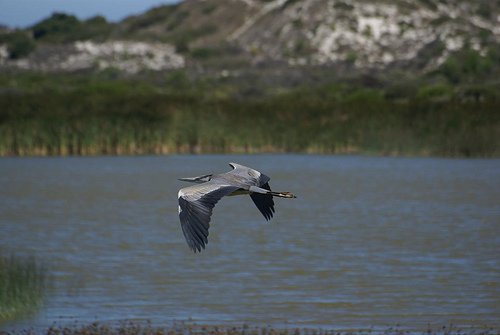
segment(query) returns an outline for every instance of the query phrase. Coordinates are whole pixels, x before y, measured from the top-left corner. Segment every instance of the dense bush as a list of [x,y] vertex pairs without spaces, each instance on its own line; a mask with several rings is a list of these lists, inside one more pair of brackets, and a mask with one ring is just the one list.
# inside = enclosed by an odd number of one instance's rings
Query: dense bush
[[455,84],[466,82],[470,83],[479,78],[484,78],[489,76],[492,70],[496,69],[496,70],[500,69],[500,61],[496,57],[495,51],[496,49],[494,45],[492,45],[492,51],[486,56],[481,56],[477,51],[470,49],[464,49],[457,53],[450,56],[440,67],[437,72],[442,74],[447,78],[450,83]]
[[112,32],[113,25],[108,23],[104,17],[100,16],[96,16],[85,21],[81,21],[73,15],[70,15],[62,13],[55,13],[48,18],[38,23],[32,27],[33,37],[37,40],[54,43],[65,43],[79,40],[94,39],[104,39]]
[[17,59],[25,57],[29,55],[36,47],[36,45],[32,38],[26,33],[18,30],[14,32],[0,35],[0,44],[5,43],[7,46],[8,53],[10,59]]
[[67,41],[67,36],[77,31],[80,27],[81,23],[74,15],[70,15],[62,13],[54,13],[48,18],[38,23],[32,27],[33,35],[34,39],[49,39],[53,41]]

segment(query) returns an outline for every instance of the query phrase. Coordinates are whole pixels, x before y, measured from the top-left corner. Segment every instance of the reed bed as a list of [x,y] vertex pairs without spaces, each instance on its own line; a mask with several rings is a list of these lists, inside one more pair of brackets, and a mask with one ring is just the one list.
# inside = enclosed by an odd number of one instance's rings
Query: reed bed
[[22,258],[11,256],[0,256],[0,323],[10,320],[36,310],[41,305],[45,290],[46,282],[46,274],[44,268],[40,265],[32,258]]
[[221,96],[214,90],[176,92],[155,87],[137,89],[119,82],[102,86],[86,83],[72,89],[6,91],[0,94],[0,156],[50,155],[107,155],[194,153],[247,153],[270,152],[335,153],[357,153],[387,155],[398,155],[500,157],[500,101],[493,95],[474,100],[453,94],[438,97],[417,95],[395,99],[382,89],[368,89],[350,86],[334,85],[311,88],[298,88],[277,94],[244,98],[227,95]]

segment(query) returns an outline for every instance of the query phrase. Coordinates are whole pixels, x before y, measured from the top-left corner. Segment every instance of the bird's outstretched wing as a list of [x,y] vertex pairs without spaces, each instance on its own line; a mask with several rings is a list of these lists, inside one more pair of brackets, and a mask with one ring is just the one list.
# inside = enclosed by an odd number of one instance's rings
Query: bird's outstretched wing
[[192,186],[181,189],[178,194],[179,208],[179,214],[182,230],[188,245],[195,252],[200,252],[208,242],[208,229],[213,207],[222,197],[231,193],[239,188],[236,186],[226,185],[212,181]]
[[[250,196],[253,201],[259,210],[263,215],[267,221],[272,218],[275,211],[274,206],[273,196],[269,194],[251,193]],[[260,186],[260,187],[270,191],[271,190],[267,181],[266,183]]]
[[[258,171],[236,163],[230,163],[230,165],[233,169],[233,171],[229,172],[238,175],[247,175],[251,178],[246,179],[249,183],[248,186],[254,185],[267,190],[271,191],[269,184],[270,177]],[[259,210],[263,215],[267,221],[271,219],[275,211],[274,206],[273,196],[269,194],[264,194],[255,192],[250,194],[250,196],[255,204]]]

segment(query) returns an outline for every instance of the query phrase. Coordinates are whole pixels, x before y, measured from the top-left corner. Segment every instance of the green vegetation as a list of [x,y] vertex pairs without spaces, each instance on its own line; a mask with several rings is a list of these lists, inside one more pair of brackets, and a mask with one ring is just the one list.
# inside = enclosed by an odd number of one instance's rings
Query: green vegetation
[[102,41],[108,38],[114,29],[114,25],[107,22],[105,18],[101,16],[96,16],[83,21],[78,20],[75,16],[62,13],[54,13],[49,17],[27,29],[23,30],[6,31],[0,32],[0,45],[6,44],[8,53],[10,59],[19,59],[29,56],[40,44],[47,43],[57,44],[62,43],[68,43],[81,40],[93,40]]
[[33,259],[0,256],[0,324],[3,322],[33,311],[41,304],[44,292],[46,281],[46,277],[44,269]]
[[72,33],[79,29],[80,24],[79,20],[73,15],[70,15],[62,13],[54,13],[51,17],[44,20],[33,26],[33,37],[36,39],[43,39],[50,38],[59,40],[62,36],[66,36],[70,33]]
[[0,44],[6,44],[8,53],[10,59],[17,59],[22,58],[27,56],[36,48],[36,44],[30,36],[25,32],[17,30],[15,32],[9,33],[0,34]]
[[444,82],[396,81],[368,89],[362,80],[316,86],[275,89],[263,94],[248,93],[243,85],[214,79],[191,80],[186,73],[179,71],[165,77],[151,75],[147,81],[140,78],[123,78],[109,70],[97,76],[73,75],[50,76],[30,74],[12,76],[6,75],[0,76],[0,86],[5,87],[0,94],[0,155],[70,155],[247,152],[361,153],[391,155],[418,155],[500,157],[500,105],[498,85],[475,84],[453,85]]
[[113,25],[107,22],[105,18],[101,16],[96,16],[82,22],[72,15],[61,13],[54,13],[48,18],[41,21],[29,29],[32,31],[33,38],[37,41],[51,43],[67,43],[82,40],[92,39],[103,40],[111,34],[113,27]]
[[477,51],[469,49],[464,49],[448,58],[438,70],[438,72],[443,74],[449,82],[456,84],[464,82],[469,82],[477,80],[479,78],[483,78],[493,71],[494,67],[498,67],[500,64],[498,56],[500,52],[500,46],[492,46],[490,53],[487,57],[482,57]]

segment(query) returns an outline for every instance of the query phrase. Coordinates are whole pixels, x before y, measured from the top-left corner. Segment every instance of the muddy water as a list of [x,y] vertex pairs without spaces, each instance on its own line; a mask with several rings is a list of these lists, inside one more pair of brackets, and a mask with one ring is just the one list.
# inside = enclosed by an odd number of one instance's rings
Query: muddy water
[[[383,327],[398,324],[411,328],[450,324],[469,326],[487,325],[500,326],[500,160],[480,160],[282,155],[228,156],[207,156],[48,158],[0,158],[0,250],[21,255],[34,255],[50,269],[52,285],[44,306],[37,314],[8,325],[13,328],[99,321],[112,323],[123,319],[146,320],[159,325],[185,320],[201,323],[246,323],[258,325],[297,325],[307,327],[358,328]],[[176,178],[227,171],[231,161],[254,167],[270,176],[272,189],[297,193],[298,199],[276,199],[276,217],[267,224],[248,196],[223,198],[215,207],[207,249],[200,254],[193,254],[185,243],[177,215],[177,190],[184,185]]]

